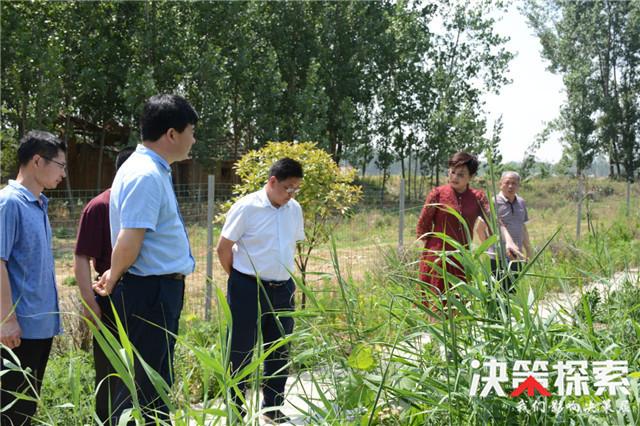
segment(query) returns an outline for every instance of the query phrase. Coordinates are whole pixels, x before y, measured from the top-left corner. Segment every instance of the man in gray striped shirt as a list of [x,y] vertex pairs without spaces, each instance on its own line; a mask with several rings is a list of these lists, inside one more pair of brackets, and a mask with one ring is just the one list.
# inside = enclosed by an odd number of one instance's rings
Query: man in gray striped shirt
[[506,253],[506,258],[502,258],[496,252],[495,246],[490,247],[487,252],[491,259],[491,266],[493,274],[497,279],[502,280],[503,288],[510,293],[515,291],[513,284],[515,274],[504,274],[508,264],[509,269],[517,274],[522,268],[524,263],[534,254],[532,249],[526,224],[529,219],[525,200],[517,194],[520,184],[520,177],[516,171],[507,171],[502,174],[500,181],[500,191],[495,197],[495,207],[497,215],[502,222],[518,249],[511,249]]

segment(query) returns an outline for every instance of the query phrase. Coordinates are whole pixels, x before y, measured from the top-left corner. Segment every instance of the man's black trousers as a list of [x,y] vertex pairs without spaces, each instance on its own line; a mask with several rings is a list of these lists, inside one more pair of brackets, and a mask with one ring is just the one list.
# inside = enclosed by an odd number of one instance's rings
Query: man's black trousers
[[[2,384],[0,395],[0,407],[6,407],[16,399],[10,392],[20,392],[34,398],[39,396],[42,382],[52,344],[52,338],[47,339],[22,339],[20,345],[12,350],[14,354],[19,360],[22,370],[30,369],[29,373],[17,371],[4,372],[0,380]],[[8,410],[0,414],[0,425],[22,426],[32,424],[31,419],[37,410],[37,402],[23,399],[18,399]],[[5,360],[15,364],[14,358],[6,351],[0,349],[0,366]],[[3,366],[1,370],[10,370]]]
[[[174,377],[173,366],[175,339],[173,335],[177,335],[184,296],[184,281],[160,276],[143,277],[126,273],[120,280],[110,297],[119,318],[127,333],[128,338],[148,365],[158,372],[168,385],[172,386]],[[104,391],[98,393],[96,404],[97,411],[102,419],[110,417],[111,425],[118,424],[118,419],[124,410],[132,406],[131,394],[122,381],[114,378],[102,383]],[[135,356],[135,381],[138,397],[147,419],[147,424],[155,424],[154,418],[169,420],[169,409],[156,390],[142,366]],[[107,298],[99,298],[103,321],[117,338],[118,334],[113,321],[113,312]],[[101,350],[97,350],[96,364],[97,376],[104,376],[113,370]]]
[[[261,333],[264,350],[268,350],[271,344],[284,336],[292,333],[294,325],[293,317],[286,315],[278,315],[277,312],[289,312],[294,310],[294,300],[295,284],[291,279],[278,285],[273,285],[266,283],[259,285],[254,277],[232,270],[228,280],[228,289],[227,298],[230,308],[232,317],[231,340],[231,353],[230,357],[232,373],[236,373],[250,363],[254,348]],[[284,403],[284,392],[288,371],[288,345],[281,345],[265,359],[262,385],[263,389],[263,407],[280,406]],[[244,380],[239,385],[240,390],[244,392],[248,380]],[[235,398],[236,404],[240,402],[236,394]]]

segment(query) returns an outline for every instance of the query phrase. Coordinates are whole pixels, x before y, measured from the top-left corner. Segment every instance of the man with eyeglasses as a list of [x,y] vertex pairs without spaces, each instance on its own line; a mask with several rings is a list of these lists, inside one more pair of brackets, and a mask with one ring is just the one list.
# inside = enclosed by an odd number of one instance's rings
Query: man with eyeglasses
[[[260,329],[265,352],[270,346],[293,331],[294,321],[290,315],[278,315],[279,312],[290,312],[294,310],[294,299],[295,285],[290,276],[295,267],[294,260],[296,242],[304,239],[303,213],[300,205],[293,197],[299,191],[303,176],[301,163],[289,158],[283,158],[273,164],[269,172],[269,178],[263,189],[245,196],[236,202],[228,212],[217,248],[218,257],[224,269],[229,274],[227,297],[232,316],[231,337],[231,371],[235,375],[250,363]],[[288,345],[281,345],[269,354],[264,363],[263,396],[263,416],[268,423],[283,423],[290,420],[279,408],[284,402],[284,393],[287,377]],[[244,416],[244,394],[247,384],[244,379],[238,386],[240,393],[232,396],[240,417]]]
[[[52,134],[44,131],[31,131],[22,138],[18,150],[19,171],[15,180],[9,180],[8,185],[0,191],[0,343],[12,351],[0,350],[1,379],[2,385],[0,397],[4,411],[0,415],[0,424],[29,425],[37,407],[36,401],[40,390],[54,336],[62,333],[55,278],[54,260],[52,250],[52,233],[48,215],[48,198],[41,193],[45,189],[55,189],[66,175],[66,144]],[[4,360],[20,365],[23,371],[11,370]],[[14,393],[24,393],[28,398],[15,398]]]

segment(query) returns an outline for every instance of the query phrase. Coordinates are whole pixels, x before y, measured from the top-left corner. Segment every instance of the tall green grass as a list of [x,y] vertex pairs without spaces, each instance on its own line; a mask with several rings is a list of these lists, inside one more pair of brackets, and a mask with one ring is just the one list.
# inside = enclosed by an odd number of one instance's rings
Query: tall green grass
[[[335,241],[331,247],[333,274],[324,274],[323,285],[335,291],[319,292],[298,282],[298,290],[308,295],[307,309],[293,313],[297,321],[294,333],[277,344],[292,344],[291,376],[288,383],[305,383],[298,414],[310,424],[354,425],[565,424],[640,424],[639,372],[640,368],[640,283],[627,281],[616,291],[602,296],[583,291],[576,306],[567,306],[552,315],[542,315],[542,306],[559,291],[571,292],[588,283],[610,278],[614,272],[637,267],[637,222],[621,222],[608,228],[595,227],[591,234],[564,252],[553,252],[566,241],[561,233],[543,244],[540,255],[517,281],[518,292],[511,297],[504,294],[490,272],[483,246],[466,247],[450,240],[454,250],[441,256],[462,263],[469,278],[464,282],[447,279],[448,292],[442,297],[426,293],[439,310],[428,310],[420,303],[423,297],[417,270],[418,251],[399,256],[394,248],[381,252],[381,259],[367,271],[365,278],[356,280],[342,272]],[[171,390],[150,368],[146,368],[159,392],[173,410],[175,425],[221,425],[239,417],[237,411],[229,401],[240,380],[248,380],[255,391],[262,378],[261,365],[269,351],[258,348],[251,363],[235,378],[229,371],[229,338],[226,329],[231,317],[224,295],[218,290],[216,316],[210,324],[191,317],[184,318],[176,340],[175,386]],[[493,358],[510,362],[520,359],[549,361],[549,365],[561,360],[626,360],[629,364],[630,395],[626,399],[631,410],[576,412],[592,404],[607,401],[614,406],[624,399],[619,396],[593,396],[593,376],[589,380],[592,396],[564,398],[565,409],[556,412],[550,403],[560,397],[474,397],[469,395],[474,370],[471,361]],[[78,425],[95,423],[91,356],[74,350],[51,360],[46,377],[35,424]],[[139,355],[127,338],[120,323],[114,336],[102,325],[88,322],[91,331],[113,364],[117,374],[134,394],[132,410],[125,415],[141,424],[144,410],[135,396],[132,368]],[[260,411],[256,392],[248,394],[246,424],[257,424]],[[503,386],[508,393],[511,389],[510,382]]]

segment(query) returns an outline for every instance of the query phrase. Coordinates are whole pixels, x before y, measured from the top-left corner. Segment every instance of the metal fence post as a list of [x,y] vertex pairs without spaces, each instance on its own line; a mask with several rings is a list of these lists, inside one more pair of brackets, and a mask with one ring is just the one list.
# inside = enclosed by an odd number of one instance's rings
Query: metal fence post
[[207,214],[207,254],[205,300],[205,320],[209,321],[211,317],[212,283],[213,285],[213,228],[215,185],[215,175],[208,175],[208,193],[207,197],[208,201]]
[[402,177],[400,180],[399,201],[399,211],[398,248],[398,254],[401,258],[403,254],[403,250],[404,242],[403,244],[404,230],[404,224],[405,202],[405,181]]

